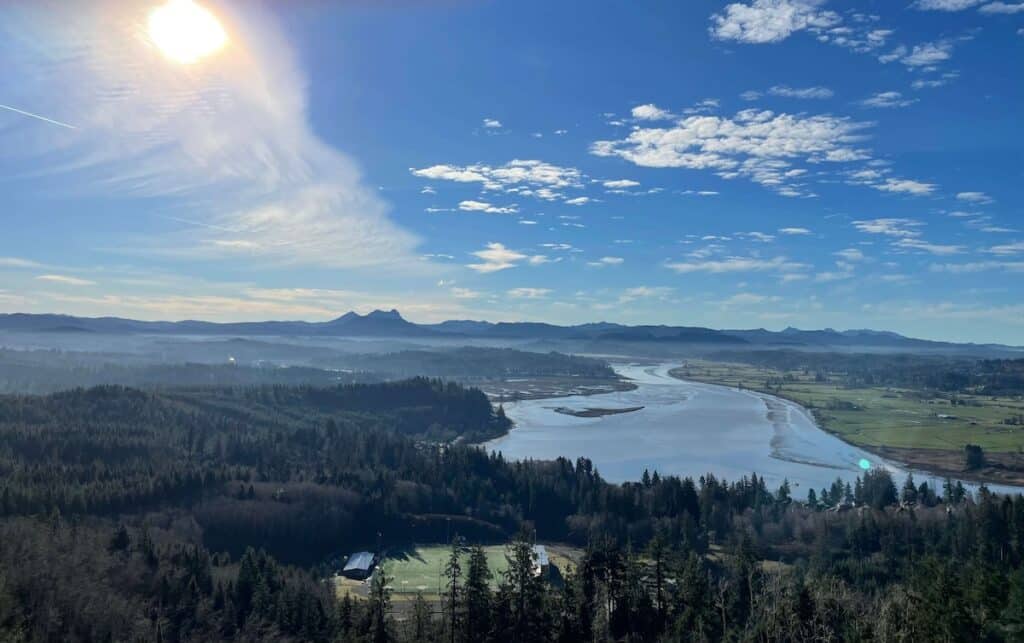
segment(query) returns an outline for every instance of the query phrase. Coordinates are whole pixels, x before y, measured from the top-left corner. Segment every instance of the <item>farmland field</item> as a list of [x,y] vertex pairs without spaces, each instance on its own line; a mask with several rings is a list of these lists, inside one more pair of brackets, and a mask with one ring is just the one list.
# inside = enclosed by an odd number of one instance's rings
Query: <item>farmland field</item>
[[847,387],[840,376],[829,375],[823,382],[801,371],[784,371],[741,364],[699,361],[691,361],[672,373],[681,378],[766,392],[795,401],[813,412],[820,425],[851,443],[868,447],[922,448],[961,451],[966,444],[977,444],[988,452],[1019,453],[1024,447],[1024,426],[1004,424],[1004,420],[1024,414],[1024,400],[1017,398],[984,396],[968,394],[940,395],[905,389],[873,387]]

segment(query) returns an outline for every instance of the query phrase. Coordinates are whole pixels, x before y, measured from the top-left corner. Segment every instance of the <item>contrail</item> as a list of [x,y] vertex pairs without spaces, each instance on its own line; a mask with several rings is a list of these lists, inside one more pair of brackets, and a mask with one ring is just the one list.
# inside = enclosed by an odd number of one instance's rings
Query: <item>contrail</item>
[[10,106],[4,104],[0,104],[0,108],[20,114],[62,127],[70,129],[79,129],[72,125],[55,120]]

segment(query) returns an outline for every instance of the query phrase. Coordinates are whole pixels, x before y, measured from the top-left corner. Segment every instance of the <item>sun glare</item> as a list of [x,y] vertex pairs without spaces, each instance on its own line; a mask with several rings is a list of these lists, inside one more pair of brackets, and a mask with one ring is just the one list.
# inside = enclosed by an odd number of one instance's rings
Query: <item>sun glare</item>
[[193,64],[223,48],[227,42],[227,36],[220,22],[210,11],[190,0],[169,0],[167,3],[153,10],[149,16],[148,25],[149,37],[166,57],[181,64]]

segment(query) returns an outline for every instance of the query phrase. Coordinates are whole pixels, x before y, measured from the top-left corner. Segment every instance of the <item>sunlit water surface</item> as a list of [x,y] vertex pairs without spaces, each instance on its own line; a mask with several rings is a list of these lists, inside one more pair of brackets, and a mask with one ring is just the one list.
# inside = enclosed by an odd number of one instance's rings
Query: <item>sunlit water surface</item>
[[[506,403],[505,410],[516,426],[506,435],[485,445],[511,459],[589,458],[604,478],[616,482],[640,479],[644,471],[695,477],[708,473],[731,480],[756,472],[773,489],[788,478],[795,497],[804,498],[808,488],[822,489],[838,478],[852,482],[864,466],[889,468],[899,486],[907,472],[818,428],[807,410],[791,402],[755,392],[679,380],[667,374],[674,365],[617,365],[616,370],[639,386],[628,392]],[[555,412],[554,408],[621,408],[643,406],[640,411],[594,418],[582,418]],[[941,489],[941,482],[915,471],[916,482],[928,479]],[[1009,488],[993,486],[995,491]]]

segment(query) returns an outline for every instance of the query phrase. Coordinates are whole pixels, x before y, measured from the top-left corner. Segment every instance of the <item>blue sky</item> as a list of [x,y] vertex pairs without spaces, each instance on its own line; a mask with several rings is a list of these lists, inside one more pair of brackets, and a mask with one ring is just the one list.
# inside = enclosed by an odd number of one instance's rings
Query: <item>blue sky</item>
[[1022,177],[1024,3],[968,0],[856,2],[797,0],[621,2],[443,1],[253,3],[205,2],[227,31],[228,46],[190,65],[168,59],[147,33],[148,16],[162,1],[6,3],[1,7],[0,150],[3,232],[0,236],[0,311],[62,312],[156,319],[328,319],[350,309],[398,308],[414,321],[466,318],[570,323],[601,320],[728,327],[883,328],[928,338],[1024,344]]

